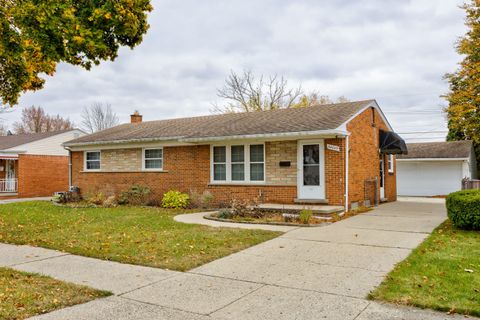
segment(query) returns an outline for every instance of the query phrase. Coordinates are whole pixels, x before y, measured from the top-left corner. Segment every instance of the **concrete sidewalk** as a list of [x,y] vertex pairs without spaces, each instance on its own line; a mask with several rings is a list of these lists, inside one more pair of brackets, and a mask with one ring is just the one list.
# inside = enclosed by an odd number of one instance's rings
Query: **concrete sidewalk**
[[21,202],[40,201],[51,201],[52,197],[37,197],[33,198],[21,198],[7,199],[3,199],[3,201],[0,197],[0,204],[17,203]]
[[443,203],[403,201],[384,205],[373,211],[322,228],[300,228],[292,230],[279,237],[184,273],[144,267],[127,265],[66,254],[50,250],[21,246],[0,245],[0,264],[22,270],[47,274],[60,279],[114,292],[115,296],[64,309],[37,317],[37,319],[250,319],[335,319],[343,320],[392,319],[414,320],[421,319],[463,319],[464,317],[410,308],[399,308],[365,300],[366,295],[379,284],[394,265],[405,258],[446,216]]

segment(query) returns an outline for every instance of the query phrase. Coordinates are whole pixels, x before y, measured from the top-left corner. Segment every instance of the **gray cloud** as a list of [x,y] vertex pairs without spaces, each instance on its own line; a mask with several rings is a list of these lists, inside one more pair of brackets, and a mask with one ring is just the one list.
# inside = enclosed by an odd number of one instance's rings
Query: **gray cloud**
[[205,114],[209,113],[213,102],[217,102],[216,89],[222,86],[224,79],[231,70],[251,69],[257,73],[284,75],[292,85],[301,84],[307,90],[315,90],[332,97],[343,95],[351,99],[377,98],[396,130],[401,131],[445,129],[445,121],[440,111],[426,114],[415,113],[426,108],[440,110],[445,103],[439,96],[447,91],[447,86],[442,77],[444,73],[453,71],[460,58],[454,51],[454,41],[466,31],[463,25],[464,12],[458,7],[462,0],[447,1],[421,0],[414,1],[382,0],[356,1],[352,0],[330,1],[307,0],[289,1],[285,0],[195,1],[153,0],[155,11],[150,16],[151,29],[140,46],[132,50],[123,47],[116,61],[104,63],[90,72],[67,65],[60,65],[55,76],[48,79],[45,89],[38,92],[25,94],[15,111],[1,116],[10,123],[19,118],[20,108],[34,104],[43,106],[48,112],[64,114],[79,123],[81,109],[95,101],[110,102],[123,121],[127,121],[129,113],[138,108],[147,120]]

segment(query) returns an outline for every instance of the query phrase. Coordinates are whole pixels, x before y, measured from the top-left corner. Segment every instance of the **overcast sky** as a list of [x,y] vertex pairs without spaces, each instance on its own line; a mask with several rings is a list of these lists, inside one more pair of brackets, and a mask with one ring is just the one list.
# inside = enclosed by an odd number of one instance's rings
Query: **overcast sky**
[[[439,96],[447,91],[447,85],[442,78],[445,73],[453,71],[460,60],[454,49],[455,40],[465,33],[464,12],[457,7],[463,1],[451,0],[294,0],[206,0],[153,0],[154,9],[149,18],[151,27],[142,44],[133,50],[123,48],[115,62],[104,63],[90,72],[64,64],[60,65],[54,77],[48,78],[45,88],[38,92],[25,94],[12,112],[0,115],[9,125],[20,118],[21,108],[32,105],[40,105],[50,113],[69,117],[79,125],[81,109],[97,101],[111,103],[122,122],[126,122],[130,113],[137,108],[149,120],[209,114],[213,103],[217,101],[216,90],[221,87],[230,70],[240,72],[244,69],[250,69],[255,73],[284,75],[292,86],[301,84],[306,91],[314,90],[334,98],[342,95],[352,100],[376,98],[397,132],[426,131],[441,131],[446,129],[445,120],[441,110],[446,104]],[[415,137],[441,137],[445,134],[422,134]]]

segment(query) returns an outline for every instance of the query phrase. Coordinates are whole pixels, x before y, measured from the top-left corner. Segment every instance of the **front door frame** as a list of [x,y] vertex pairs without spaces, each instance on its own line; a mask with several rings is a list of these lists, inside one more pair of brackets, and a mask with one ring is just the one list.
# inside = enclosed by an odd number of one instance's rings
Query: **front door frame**
[[[297,199],[320,200],[324,200],[326,198],[325,195],[326,190],[325,183],[325,143],[324,139],[316,139],[314,140],[299,140],[297,144]],[[319,182],[320,186],[304,186],[303,167],[303,145],[313,145],[318,143],[319,147],[319,151],[320,161],[319,165],[320,171]],[[312,198],[312,193],[314,195]]]

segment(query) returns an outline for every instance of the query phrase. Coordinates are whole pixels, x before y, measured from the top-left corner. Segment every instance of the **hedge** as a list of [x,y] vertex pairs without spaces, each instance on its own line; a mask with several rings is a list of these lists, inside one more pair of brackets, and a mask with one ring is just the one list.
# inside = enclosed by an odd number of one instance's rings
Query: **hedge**
[[462,229],[471,230],[480,230],[480,190],[476,189],[477,190],[465,190],[456,192],[449,194],[446,200],[446,204],[448,216],[455,226]]

